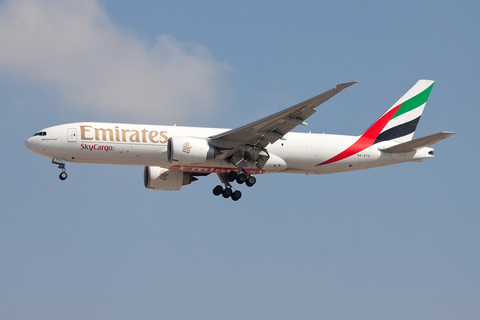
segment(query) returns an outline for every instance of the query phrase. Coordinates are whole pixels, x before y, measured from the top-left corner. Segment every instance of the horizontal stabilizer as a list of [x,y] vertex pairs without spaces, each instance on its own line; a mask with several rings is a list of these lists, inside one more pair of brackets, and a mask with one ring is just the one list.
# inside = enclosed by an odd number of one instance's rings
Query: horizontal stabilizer
[[454,132],[441,132],[435,134],[409,141],[387,148],[383,149],[378,149],[381,151],[387,153],[402,153],[414,151],[427,147],[449,137],[455,134]]

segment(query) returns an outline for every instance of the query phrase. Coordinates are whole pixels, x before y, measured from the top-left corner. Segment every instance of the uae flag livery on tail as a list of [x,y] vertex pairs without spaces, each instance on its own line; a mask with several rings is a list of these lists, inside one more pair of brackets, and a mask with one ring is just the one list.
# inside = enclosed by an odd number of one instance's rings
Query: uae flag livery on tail
[[430,93],[433,87],[434,81],[428,80],[420,80],[408,91],[390,108],[371,126],[362,134],[354,144],[335,156],[315,166],[324,165],[342,160],[358,153],[373,145],[384,141],[395,140],[395,142],[400,143],[411,141]]

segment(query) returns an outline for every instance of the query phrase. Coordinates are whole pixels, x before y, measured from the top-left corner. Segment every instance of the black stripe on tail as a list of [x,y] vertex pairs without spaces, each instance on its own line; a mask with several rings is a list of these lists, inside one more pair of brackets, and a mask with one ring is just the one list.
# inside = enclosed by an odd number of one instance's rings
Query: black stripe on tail
[[416,129],[417,126],[420,119],[420,116],[410,121],[389,129],[379,134],[374,143],[374,144],[379,143],[384,141],[388,141],[394,139],[413,133]]

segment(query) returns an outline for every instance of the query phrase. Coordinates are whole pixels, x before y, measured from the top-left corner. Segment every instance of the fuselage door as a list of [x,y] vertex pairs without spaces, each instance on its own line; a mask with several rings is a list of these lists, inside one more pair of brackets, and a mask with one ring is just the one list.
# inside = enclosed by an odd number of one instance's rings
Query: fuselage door
[[74,128],[71,128],[67,129],[68,138],[68,142],[76,142],[77,140],[76,129]]

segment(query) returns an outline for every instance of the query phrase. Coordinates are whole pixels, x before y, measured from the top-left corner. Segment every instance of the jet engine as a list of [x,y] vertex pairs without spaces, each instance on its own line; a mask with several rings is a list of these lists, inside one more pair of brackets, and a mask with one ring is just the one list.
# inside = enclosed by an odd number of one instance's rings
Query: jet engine
[[168,161],[179,165],[185,165],[200,164],[205,162],[209,159],[214,158],[215,154],[215,149],[210,145],[206,139],[191,137],[171,137],[168,141],[167,149]]
[[190,173],[172,170],[160,167],[145,166],[144,171],[144,184],[147,189],[158,190],[180,190],[183,185],[187,185],[194,181],[198,178],[193,177]]

